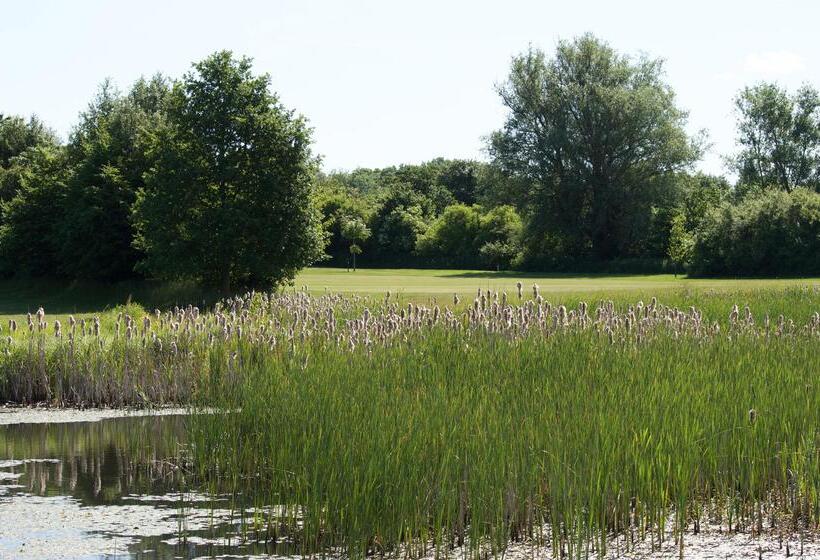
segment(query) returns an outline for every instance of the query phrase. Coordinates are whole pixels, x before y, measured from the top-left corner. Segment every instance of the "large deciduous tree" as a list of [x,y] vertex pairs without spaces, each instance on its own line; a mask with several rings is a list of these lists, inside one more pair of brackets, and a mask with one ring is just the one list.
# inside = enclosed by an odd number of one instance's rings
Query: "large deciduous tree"
[[528,221],[528,236],[531,247],[565,256],[585,256],[604,260],[627,256],[639,251],[644,229],[634,227],[634,223],[647,223],[653,204],[663,199],[671,175],[690,166],[699,157],[699,146],[685,132],[687,114],[676,106],[673,91],[664,81],[661,61],[642,57],[635,59],[621,55],[590,34],[572,41],[559,43],[554,58],[548,59],[542,51],[533,48],[513,59],[508,79],[497,89],[509,113],[503,128],[490,136],[490,152],[497,167],[527,188],[521,198]]
[[233,285],[273,285],[288,279],[322,254],[322,237],[317,214],[310,199],[315,161],[310,152],[310,132],[304,120],[285,108],[269,90],[270,77],[253,75],[250,58],[234,59],[231,53],[223,50],[198,63],[171,91],[165,122],[154,132],[149,153],[153,161],[135,206],[136,244],[145,254],[144,267],[160,277],[195,277],[228,291]]
[[755,86],[744,88],[735,99],[738,135],[737,140],[742,149],[731,161],[738,174],[740,186],[777,187],[788,192],[801,185],[820,191],[820,94],[811,86],[805,85],[791,95],[784,89],[772,83],[762,83]]

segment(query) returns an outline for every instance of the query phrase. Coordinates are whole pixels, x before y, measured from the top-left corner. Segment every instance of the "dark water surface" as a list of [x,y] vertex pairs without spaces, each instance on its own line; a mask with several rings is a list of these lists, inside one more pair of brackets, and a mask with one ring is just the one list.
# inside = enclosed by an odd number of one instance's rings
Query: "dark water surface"
[[273,550],[265,535],[253,532],[252,511],[233,506],[235,500],[199,493],[187,462],[185,415],[165,415],[113,418],[93,422],[0,424],[0,558],[136,558],[141,559],[266,557],[271,554],[286,555],[290,552],[281,546]]

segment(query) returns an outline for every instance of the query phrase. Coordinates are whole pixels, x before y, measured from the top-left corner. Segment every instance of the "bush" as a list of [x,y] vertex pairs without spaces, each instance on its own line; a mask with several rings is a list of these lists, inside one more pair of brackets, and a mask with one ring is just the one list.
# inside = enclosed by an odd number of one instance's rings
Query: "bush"
[[521,253],[520,244],[522,220],[511,206],[499,206],[485,213],[480,206],[471,206],[456,204],[446,208],[442,214],[432,225],[426,234],[419,239],[416,251],[421,255],[443,262],[445,266],[471,267],[509,268]]
[[417,250],[420,255],[432,257],[445,257],[450,266],[461,266],[472,267],[477,264],[477,241],[480,233],[481,217],[477,207],[457,204],[447,207],[442,214],[432,225],[426,234],[418,240]]
[[807,275],[820,274],[820,194],[804,189],[797,189],[790,193],[769,189],[734,206],[726,204],[708,213],[696,236],[692,259],[691,271],[696,274],[769,276],[774,275]]

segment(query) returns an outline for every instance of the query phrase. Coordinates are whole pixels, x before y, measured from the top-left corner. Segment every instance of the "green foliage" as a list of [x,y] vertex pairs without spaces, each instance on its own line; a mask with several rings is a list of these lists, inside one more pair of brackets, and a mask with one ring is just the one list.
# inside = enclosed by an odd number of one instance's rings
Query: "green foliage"
[[18,156],[30,148],[41,146],[57,144],[57,138],[36,116],[32,116],[28,121],[18,116],[8,116],[0,113],[0,168],[5,169],[9,168],[14,157]]
[[726,204],[708,213],[696,236],[692,260],[692,271],[702,274],[737,275],[808,275],[820,273],[820,194],[799,187],[791,192],[769,189],[755,197],[749,197],[736,206]]
[[370,237],[371,233],[364,221],[358,218],[346,218],[342,224],[341,231],[342,236],[350,243],[348,250],[353,260],[353,269],[356,270],[356,256],[362,253],[361,243],[365,241]]
[[513,207],[508,205],[503,205],[491,209],[481,217],[481,230],[477,240],[479,248],[479,253],[482,264],[495,269],[507,269],[514,265],[522,254],[521,241],[523,230],[523,224],[521,218]]
[[427,199],[436,212],[441,212],[443,208],[456,202],[470,204],[475,202],[481,188],[480,183],[486,164],[470,160],[451,160],[443,158],[437,158],[421,164],[394,166],[377,169],[360,168],[349,172],[333,172],[320,177],[321,181],[342,186],[352,192],[366,198],[373,195],[387,196],[392,189],[404,187]]
[[685,268],[691,260],[694,241],[692,234],[686,228],[686,216],[683,214],[678,214],[672,220],[669,239],[669,244],[668,255],[673,262],[681,268]]
[[70,277],[115,280],[133,276],[135,265],[142,256],[132,245],[135,234],[131,219],[131,212],[138,190],[144,186],[143,176],[148,169],[144,137],[159,125],[170,90],[166,79],[158,75],[149,81],[140,79],[126,97],[117,93],[109,82],[104,82],[95,100],[83,114],[67,148],[73,172],[68,184],[66,212],[60,228],[60,259],[64,273]]
[[315,163],[310,152],[310,132],[303,118],[284,108],[269,90],[269,76],[253,76],[249,58],[234,59],[230,52],[222,51],[197,64],[170,93],[166,118],[151,136],[149,154],[151,165],[133,211],[137,228],[136,247],[145,252],[144,269],[157,276],[169,278],[194,277],[227,290],[236,285],[275,285],[291,279],[297,270],[315,261],[323,252],[318,216],[310,198]]
[[443,257],[457,266],[470,266],[475,264],[475,258],[477,249],[476,244],[481,228],[480,208],[458,204],[447,207],[440,217],[434,221],[430,228],[419,241],[417,249],[422,256]]
[[59,245],[58,226],[63,217],[66,200],[66,189],[67,169],[64,150],[56,147],[38,146],[27,150],[16,158],[21,162],[18,188],[12,198],[2,202],[2,223],[0,227],[0,269],[6,275],[39,276],[60,276]]
[[[359,169],[349,172],[337,172],[319,175],[316,200],[323,216],[323,225],[328,241],[327,253],[338,261],[349,248],[341,233],[341,223],[350,216],[363,220],[373,232],[367,247],[373,259],[379,262],[404,263],[421,263],[415,257],[417,243],[432,222],[453,204],[473,204],[485,189],[481,184],[482,177],[486,176],[486,164],[473,161],[438,158],[416,165],[404,165],[379,169]],[[456,265],[456,259],[441,260],[446,267]]]
[[520,197],[525,205],[532,251],[571,256],[590,254],[601,261],[635,254],[634,245],[646,236],[650,208],[666,196],[671,173],[685,169],[699,157],[699,146],[685,133],[686,113],[675,107],[673,90],[663,81],[662,62],[641,57],[635,60],[622,56],[590,34],[572,41],[559,43],[554,59],[548,60],[542,51],[532,49],[513,60],[508,80],[497,90],[510,112],[503,129],[491,135],[490,151],[497,166],[527,189]]
[[820,190],[820,95],[813,87],[806,85],[798,89],[794,95],[789,95],[786,90],[772,83],[762,83],[755,86],[744,88],[735,99],[739,143],[742,149],[732,161],[741,185],[775,186],[787,191],[802,186]]
[[476,198],[478,203],[485,207],[492,207],[506,205],[512,206],[521,211],[526,211],[529,201],[528,182],[525,178],[512,175],[507,173],[494,163],[482,166],[479,170],[476,191]]
[[435,220],[425,235],[419,239],[417,250],[420,255],[446,261],[450,266],[507,268],[520,252],[520,239],[522,227],[521,219],[511,206],[499,206],[485,213],[480,206],[468,206],[459,204],[447,207],[440,217]]
[[21,180],[21,176],[26,173],[26,166],[29,160],[25,158],[19,158],[28,150],[38,147],[55,147],[59,144],[56,136],[36,117],[31,117],[28,121],[18,116],[5,116],[0,113],[0,201],[8,201],[17,193]]
[[692,232],[698,229],[711,209],[718,207],[727,202],[733,201],[736,195],[728,181],[724,178],[699,173],[694,175],[685,175],[683,179],[681,199],[679,208],[685,217],[685,226],[687,231]]
[[378,255],[391,257],[410,254],[415,250],[417,239],[427,231],[429,221],[435,213],[435,203],[430,199],[407,184],[397,184],[390,190],[371,220],[371,229],[373,233],[371,240],[372,252]]
[[448,190],[456,201],[463,204],[476,204],[481,171],[488,166],[474,161],[464,160],[446,160],[439,158],[430,163],[439,165],[437,182]]
[[371,233],[364,221],[358,218],[348,218],[342,223],[341,234],[345,239],[353,243],[357,243],[365,241],[370,237]]
[[343,234],[343,225],[350,220],[358,220],[366,225],[377,208],[377,202],[373,193],[366,194],[353,187],[347,186],[339,174],[332,174],[328,176],[319,174],[316,181],[316,188],[314,192],[314,202],[321,216],[321,223],[327,242],[325,250],[329,257],[339,257],[348,252],[348,239]]
[[[812,273],[815,261],[806,248],[815,246],[806,222],[778,209],[779,223],[759,217],[760,231],[735,232],[746,251],[753,238],[758,256],[792,247],[807,259],[802,267],[794,257],[786,265],[758,263],[751,256],[725,255],[721,235],[749,221],[743,212],[754,211],[772,188],[790,192],[802,187],[820,191],[820,94],[808,84],[793,93],[767,82],[741,90],[736,99],[740,153],[730,161],[740,178],[734,187],[723,178],[688,171],[701,152],[701,141],[686,134],[687,113],[678,108],[659,59],[624,56],[590,34],[559,43],[552,58],[532,48],[513,59],[508,78],[497,90],[509,112],[502,129],[489,136],[491,162],[438,158],[417,164],[321,173],[310,151],[311,133],[303,118],[286,109],[269,90],[269,77],[252,75],[250,61],[221,52],[198,64],[182,81],[173,83],[159,75],[137,81],[125,95],[105,81],[63,147],[39,119],[0,115],[0,249],[2,272],[108,282],[146,277],[199,281],[213,286],[270,285],[288,281],[300,267],[324,258],[339,266],[357,251],[367,251],[369,265],[617,272],[666,271],[670,257],[679,268],[691,260],[701,274]],[[351,238],[342,231],[351,220],[370,234]],[[47,223],[28,223],[37,216]],[[785,255],[771,262],[787,263]]]

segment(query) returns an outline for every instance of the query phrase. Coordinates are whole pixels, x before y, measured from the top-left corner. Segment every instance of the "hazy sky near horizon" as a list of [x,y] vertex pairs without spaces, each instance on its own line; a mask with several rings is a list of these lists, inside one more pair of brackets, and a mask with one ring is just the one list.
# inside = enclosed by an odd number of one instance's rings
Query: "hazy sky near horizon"
[[707,130],[712,147],[698,167],[710,173],[726,172],[721,157],[735,150],[732,99],[740,88],[767,79],[792,89],[807,81],[820,88],[820,42],[815,38],[820,4],[809,0],[772,0],[667,2],[642,0],[622,1],[404,1],[199,1],[143,0],[139,2],[0,0],[0,114],[37,114],[65,139],[104,78],[109,77],[124,91],[138,78],[160,72],[175,78],[187,71],[192,63],[217,50],[228,49],[254,58],[256,73],[268,72],[282,103],[306,115],[314,129],[315,147],[327,170],[415,163],[439,156],[485,159],[483,137],[502,125],[505,112],[493,87],[506,77],[511,57],[532,45],[552,53],[557,42],[591,31],[622,53],[664,58],[667,80],[676,91],[679,106],[689,111],[690,131]]

